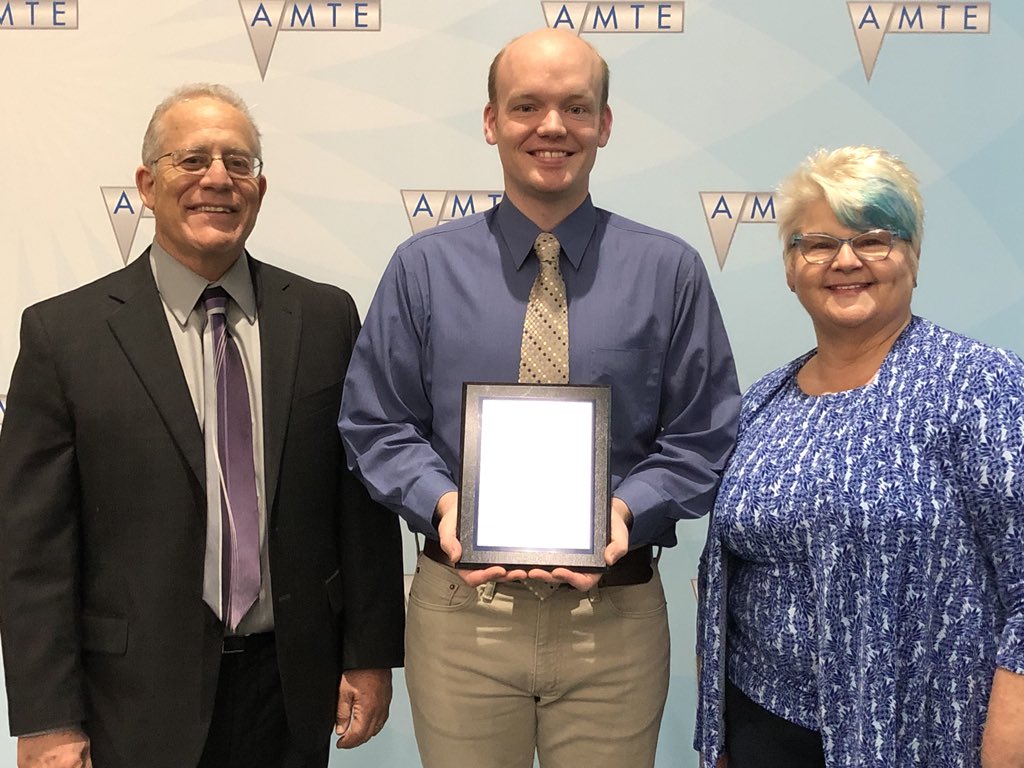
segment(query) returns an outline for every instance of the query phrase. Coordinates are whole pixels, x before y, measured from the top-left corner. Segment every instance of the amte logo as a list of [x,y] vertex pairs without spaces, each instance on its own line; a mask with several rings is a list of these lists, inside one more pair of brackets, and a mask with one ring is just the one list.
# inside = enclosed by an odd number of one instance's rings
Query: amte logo
[[303,3],[268,0],[239,0],[239,4],[262,80],[265,77],[278,32],[283,30],[311,32],[334,31],[379,31],[381,27],[381,0],[321,0]]
[[135,236],[141,218],[153,218],[153,212],[144,206],[141,196],[136,187],[123,187],[101,186],[100,189],[115,236],[123,263],[127,264],[130,257]]
[[870,80],[886,33],[910,34],[917,33],[941,34],[958,33],[988,34],[990,27],[990,2],[967,3],[961,2],[847,2],[848,9],[866,78]]
[[724,267],[736,228],[739,223],[776,223],[776,213],[773,192],[699,192],[720,270]]
[[17,2],[9,1],[0,1],[0,30],[8,29],[69,30],[78,28],[78,0],[21,0]]
[[635,0],[631,2],[541,2],[547,26],[571,30],[577,33],[626,33],[637,32],[660,33],[682,33],[684,29],[684,19],[685,3],[680,1],[670,2],[643,2]]
[[503,196],[503,191],[469,190],[401,190],[403,201],[412,231],[414,234],[450,221],[489,210],[498,204]]

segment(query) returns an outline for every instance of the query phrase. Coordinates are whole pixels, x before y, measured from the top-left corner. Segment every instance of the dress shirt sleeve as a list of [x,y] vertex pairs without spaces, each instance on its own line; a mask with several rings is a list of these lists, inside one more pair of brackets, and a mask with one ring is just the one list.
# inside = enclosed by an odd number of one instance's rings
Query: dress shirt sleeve
[[426,281],[406,264],[399,251],[386,269],[368,312],[352,356],[345,383],[339,425],[350,468],[364,482],[372,498],[404,516],[411,530],[434,538],[438,536],[431,520],[440,495],[457,489],[451,473],[428,439],[432,430],[433,411],[424,374],[423,359],[428,330]]
[[967,372],[965,379],[975,383],[958,397],[954,419],[958,465],[970,516],[978,539],[993,566],[999,598],[1006,612],[1006,623],[998,644],[997,665],[1024,676],[1024,508],[1024,362],[1011,353],[996,351],[985,356],[982,364]]
[[22,317],[20,353],[13,372],[4,426],[0,436],[0,619],[11,735],[42,732],[85,719],[78,619],[79,519],[77,469],[73,419],[67,405],[53,351],[54,345],[37,310],[30,307]]
[[731,349],[707,273],[696,253],[689,249],[677,272],[675,316],[665,360],[659,412],[659,428],[650,453],[633,467],[613,494],[627,503],[632,513],[631,548],[654,542],[681,519],[702,517],[711,510],[720,478],[734,445],[740,406],[740,395]]

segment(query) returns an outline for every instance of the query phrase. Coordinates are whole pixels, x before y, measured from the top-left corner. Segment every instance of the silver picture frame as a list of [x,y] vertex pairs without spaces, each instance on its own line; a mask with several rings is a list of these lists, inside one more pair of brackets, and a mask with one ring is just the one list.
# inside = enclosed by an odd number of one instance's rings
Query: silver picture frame
[[609,443],[610,387],[602,386],[465,383],[463,391],[458,533],[463,552],[457,567],[478,568],[496,566],[551,569],[559,566],[582,571],[602,571],[606,567],[603,554],[610,538]]

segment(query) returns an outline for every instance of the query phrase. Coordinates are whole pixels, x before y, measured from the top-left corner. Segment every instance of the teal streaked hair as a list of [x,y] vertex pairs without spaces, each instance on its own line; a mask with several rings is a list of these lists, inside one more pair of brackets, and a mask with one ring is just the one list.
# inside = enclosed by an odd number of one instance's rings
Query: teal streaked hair
[[892,181],[882,178],[875,178],[866,181],[853,195],[848,196],[832,205],[836,218],[845,226],[854,230],[886,229],[892,232],[901,239],[919,243],[920,239],[915,211],[911,202]]
[[831,150],[819,150],[805,159],[801,166],[779,185],[776,207],[780,236],[787,250],[800,225],[806,207],[816,201],[825,200],[843,226],[860,231],[880,228],[889,230],[911,243],[915,262],[919,255],[923,232],[924,208],[916,177],[901,160],[884,150],[866,146],[850,146]]

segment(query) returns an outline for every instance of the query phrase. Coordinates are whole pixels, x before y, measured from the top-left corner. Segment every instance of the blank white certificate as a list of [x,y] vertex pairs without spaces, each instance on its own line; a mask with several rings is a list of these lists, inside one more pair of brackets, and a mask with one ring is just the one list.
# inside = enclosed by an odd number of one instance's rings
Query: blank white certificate
[[481,401],[479,478],[477,497],[476,546],[532,550],[566,549],[589,550],[593,542],[594,434],[594,402],[581,401],[485,398]]

